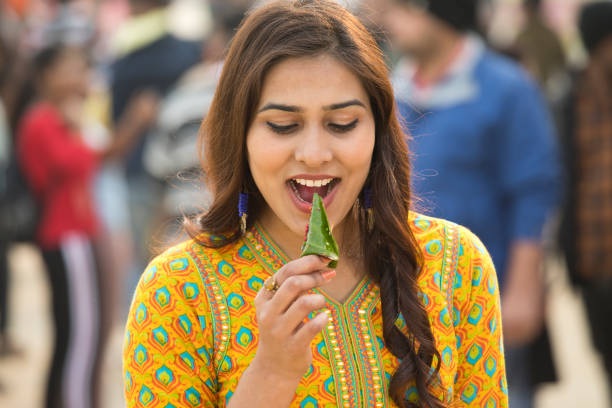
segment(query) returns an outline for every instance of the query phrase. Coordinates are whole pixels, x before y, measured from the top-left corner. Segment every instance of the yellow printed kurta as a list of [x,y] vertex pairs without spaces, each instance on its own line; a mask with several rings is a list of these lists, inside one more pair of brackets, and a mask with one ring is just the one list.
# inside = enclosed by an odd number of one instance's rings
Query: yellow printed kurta
[[[255,224],[241,240],[219,249],[208,248],[190,240],[172,248],[152,261],[142,276],[135,294],[128,319],[123,355],[125,392],[129,407],[225,407],[235,390],[242,374],[254,357],[259,339],[253,301],[264,281],[289,260],[259,226]],[[479,240],[467,229],[443,220],[412,214],[409,221],[424,255],[425,263],[419,279],[420,297],[427,311],[436,345],[442,360],[437,382],[437,395],[452,407],[508,407],[499,297],[494,267],[488,254]],[[331,312],[330,324],[312,340],[313,363],[298,385],[291,407],[395,407],[387,392],[390,378],[399,362],[384,346],[379,288],[365,277],[347,300],[341,304],[326,296],[326,306]],[[405,396],[414,402],[418,399],[416,387],[411,387]],[[404,320],[400,317],[396,323],[401,326]]]

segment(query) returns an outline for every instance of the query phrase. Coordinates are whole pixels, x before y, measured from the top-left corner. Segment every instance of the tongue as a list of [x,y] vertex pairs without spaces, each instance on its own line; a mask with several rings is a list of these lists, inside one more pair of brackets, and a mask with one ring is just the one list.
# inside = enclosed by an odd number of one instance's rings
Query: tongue
[[314,194],[316,193],[320,195],[322,198],[326,196],[327,190],[327,186],[317,187],[310,187],[306,186],[296,183],[294,183],[295,186],[300,198],[306,202],[312,203]]

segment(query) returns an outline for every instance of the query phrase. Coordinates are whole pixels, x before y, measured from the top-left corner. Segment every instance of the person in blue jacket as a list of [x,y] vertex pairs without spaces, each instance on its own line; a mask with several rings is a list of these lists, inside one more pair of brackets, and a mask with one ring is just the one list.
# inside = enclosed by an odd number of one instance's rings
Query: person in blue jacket
[[476,24],[476,0],[446,1],[390,0],[384,20],[393,46],[406,56],[399,61],[394,72],[394,84],[400,112],[404,119],[413,158],[414,192],[421,200],[421,206],[433,216],[445,218],[466,226],[479,236],[491,253],[500,280],[505,344],[507,352],[509,392],[512,407],[530,407],[533,381],[529,380],[529,345],[542,333],[544,310],[542,263],[543,258],[542,239],[543,229],[559,197],[559,167],[555,131],[543,97],[532,79],[514,62],[488,49],[482,40],[470,31]]

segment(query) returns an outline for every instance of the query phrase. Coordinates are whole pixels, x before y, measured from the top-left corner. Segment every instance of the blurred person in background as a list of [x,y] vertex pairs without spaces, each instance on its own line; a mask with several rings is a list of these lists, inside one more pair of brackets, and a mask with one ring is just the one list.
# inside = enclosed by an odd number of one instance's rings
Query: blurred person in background
[[[23,225],[18,222],[24,220],[24,215],[32,214],[35,210],[32,202],[24,203],[18,192],[26,190],[22,185],[24,180],[15,176],[19,170],[14,145],[14,131],[11,118],[13,101],[12,97],[19,84],[19,78],[14,78],[14,73],[21,65],[15,47],[0,34],[0,77],[0,357],[17,356],[21,354],[21,348],[16,344],[9,331],[10,312],[11,306],[9,291],[11,287],[11,272],[9,268],[8,256],[10,247],[15,238],[14,227]],[[32,235],[25,233],[17,238],[28,238]],[[11,209],[18,208],[17,214]],[[0,12],[0,21],[4,17]],[[27,230],[32,231],[32,227]]]
[[20,122],[17,137],[17,150],[20,164],[30,186],[38,201],[40,216],[36,234],[51,286],[52,309],[55,340],[47,387],[45,407],[97,407],[101,352],[103,345],[99,328],[105,304],[115,300],[106,298],[100,289],[104,279],[99,272],[95,241],[98,231],[98,222],[92,195],[92,180],[99,162],[124,155],[153,120],[157,101],[155,96],[145,93],[134,98],[119,124],[112,144],[102,151],[97,151],[86,145],[81,133],[83,106],[89,87],[89,62],[81,48],[59,44],[52,44],[39,51],[32,61],[34,89],[33,98]]
[[532,75],[541,85],[544,90],[548,93],[553,92],[550,88],[555,86],[555,79],[564,74],[566,70],[566,61],[563,49],[560,41],[557,35],[547,24],[543,17],[541,7],[542,0],[523,0],[523,8],[525,12],[526,21],[524,26],[514,42],[513,48],[517,53],[520,60]]
[[[7,331],[8,308],[9,304],[8,299],[9,272],[8,257],[8,247],[9,243],[3,234],[0,238],[0,358],[4,357],[11,354],[12,344]],[[10,137],[8,130],[4,108],[0,99],[0,200],[3,200],[7,182],[6,175],[8,168],[9,159]],[[3,392],[3,386],[0,382],[0,392]],[[2,206],[2,202],[0,202],[0,209]]]
[[543,98],[536,85],[518,65],[488,49],[482,40],[470,32],[476,25],[476,0],[446,1],[390,0],[385,19],[392,43],[408,57],[399,62],[394,74],[394,83],[402,115],[413,138],[409,142],[413,159],[415,192],[432,215],[445,218],[466,226],[479,236],[490,251],[500,280],[511,407],[531,407],[534,383],[542,379],[551,380],[555,376],[547,337],[542,339],[543,350],[534,351],[530,345],[544,333],[544,295],[542,234],[544,226],[556,203],[559,173],[553,126]]
[[[8,267],[7,256],[8,244],[4,236],[0,236],[0,356],[4,354],[4,345],[6,337],[7,298],[8,280]],[[4,198],[4,192],[6,189],[7,181],[6,176],[9,162],[11,141],[3,100],[4,99],[0,98],[0,198]],[[6,68],[6,48],[3,40],[0,36],[0,92],[3,88]]]
[[[188,69],[200,61],[201,55],[201,44],[180,39],[168,32],[167,9],[170,0],[130,0],[131,18],[119,29],[114,47],[118,57],[111,66],[112,120],[116,123],[123,115],[131,97],[144,89],[153,89],[163,97]],[[133,270],[141,271],[150,256],[149,243],[144,237],[154,235],[148,232],[153,227],[159,207],[163,184],[147,173],[144,168],[143,159],[144,148],[148,135],[144,136],[130,151],[126,161],[126,170],[129,198],[130,214],[135,251]]]
[[214,26],[203,43],[201,62],[188,70],[162,102],[155,128],[151,132],[147,140],[144,153],[144,165],[148,173],[164,184],[162,198],[162,212],[160,219],[167,220],[172,219],[172,225],[168,226],[168,236],[176,235],[176,228],[183,228],[177,222],[188,216],[201,212],[210,200],[210,193],[202,183],[201,178],[198,145],[197,141],[202,118],[206,116],[214,95],[222,68],[226,48],[244,16],[247,7],[233,1],[215,0],[210,2],[210,9]]
[[[8,306],[8,284],[9,280],[8,257],[8,242],[3,234],[0,238],[0,357],[5,356],[10,350],[7,328]],[[7,183],[6,176],[8,168],[10,154],[11,142],[2,101],[0,99],[0,199],[4,199],[4,193]]]
[[[6,236],[3,233],[0,237],[0,358],[12,353],[14,347],[9,337],[7,329],[8,311],[9,304],[8,299],[9,276],[8,261],[8,247],[9,243]],[[12,146],[12,138],[10,132],[3,99],[0,97],[0,200],[4,200],[8,184],[7,175]],[[7,50],[4,41],[0,37],[0,91],[4,88],[4,81],[8,63],[7,58]],[[0,208],[4,207],[2,202],[0,202]]]
[[385,6],[389,0],[361,0],[356,3],[356,9],[355,11],[360,20],[375,38],[384,55],[387,60],[389,65],[393,65],[396,61],[396,57],[389,45],[389,39],[383,28],[384,26],[384,20]]
[[560,245],[563,251],[571,280],[582,292],[594,346],[601,354],[608,379],[609,390],[612,390],[612,2],[600,1],[583,6],[579,19],[579,29],[584,44],[589,54],[587,67],[577,78],[564,106],[564,123],[562,134],[564,155],[568,186],[560,233]]

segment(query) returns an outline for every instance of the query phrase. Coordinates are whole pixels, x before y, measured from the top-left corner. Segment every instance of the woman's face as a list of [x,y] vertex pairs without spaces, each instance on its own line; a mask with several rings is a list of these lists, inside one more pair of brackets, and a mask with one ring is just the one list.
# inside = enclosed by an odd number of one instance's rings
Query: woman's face
[[47,69],[42,78],[42,86],[47,95],[54,99],[61,100],[73,98],[82,98],[86,96],[89,84],[89,66],[86,57],[80,50],[74,49],[67,49],[62,51],[55,62]]
[[257,186],[267,204],[262,217],[283,226],[302,237],[308,222],[313,193],[318,193],[323,199],[332,226],[338,225],[345,217],[355,202],[368,175],[375,141],[375,123],[368,96],[359,79],[341,63],[329,55],[287,59],[276,65],[267,74],[255,116],[247,135],[247,147],[250,170]]

